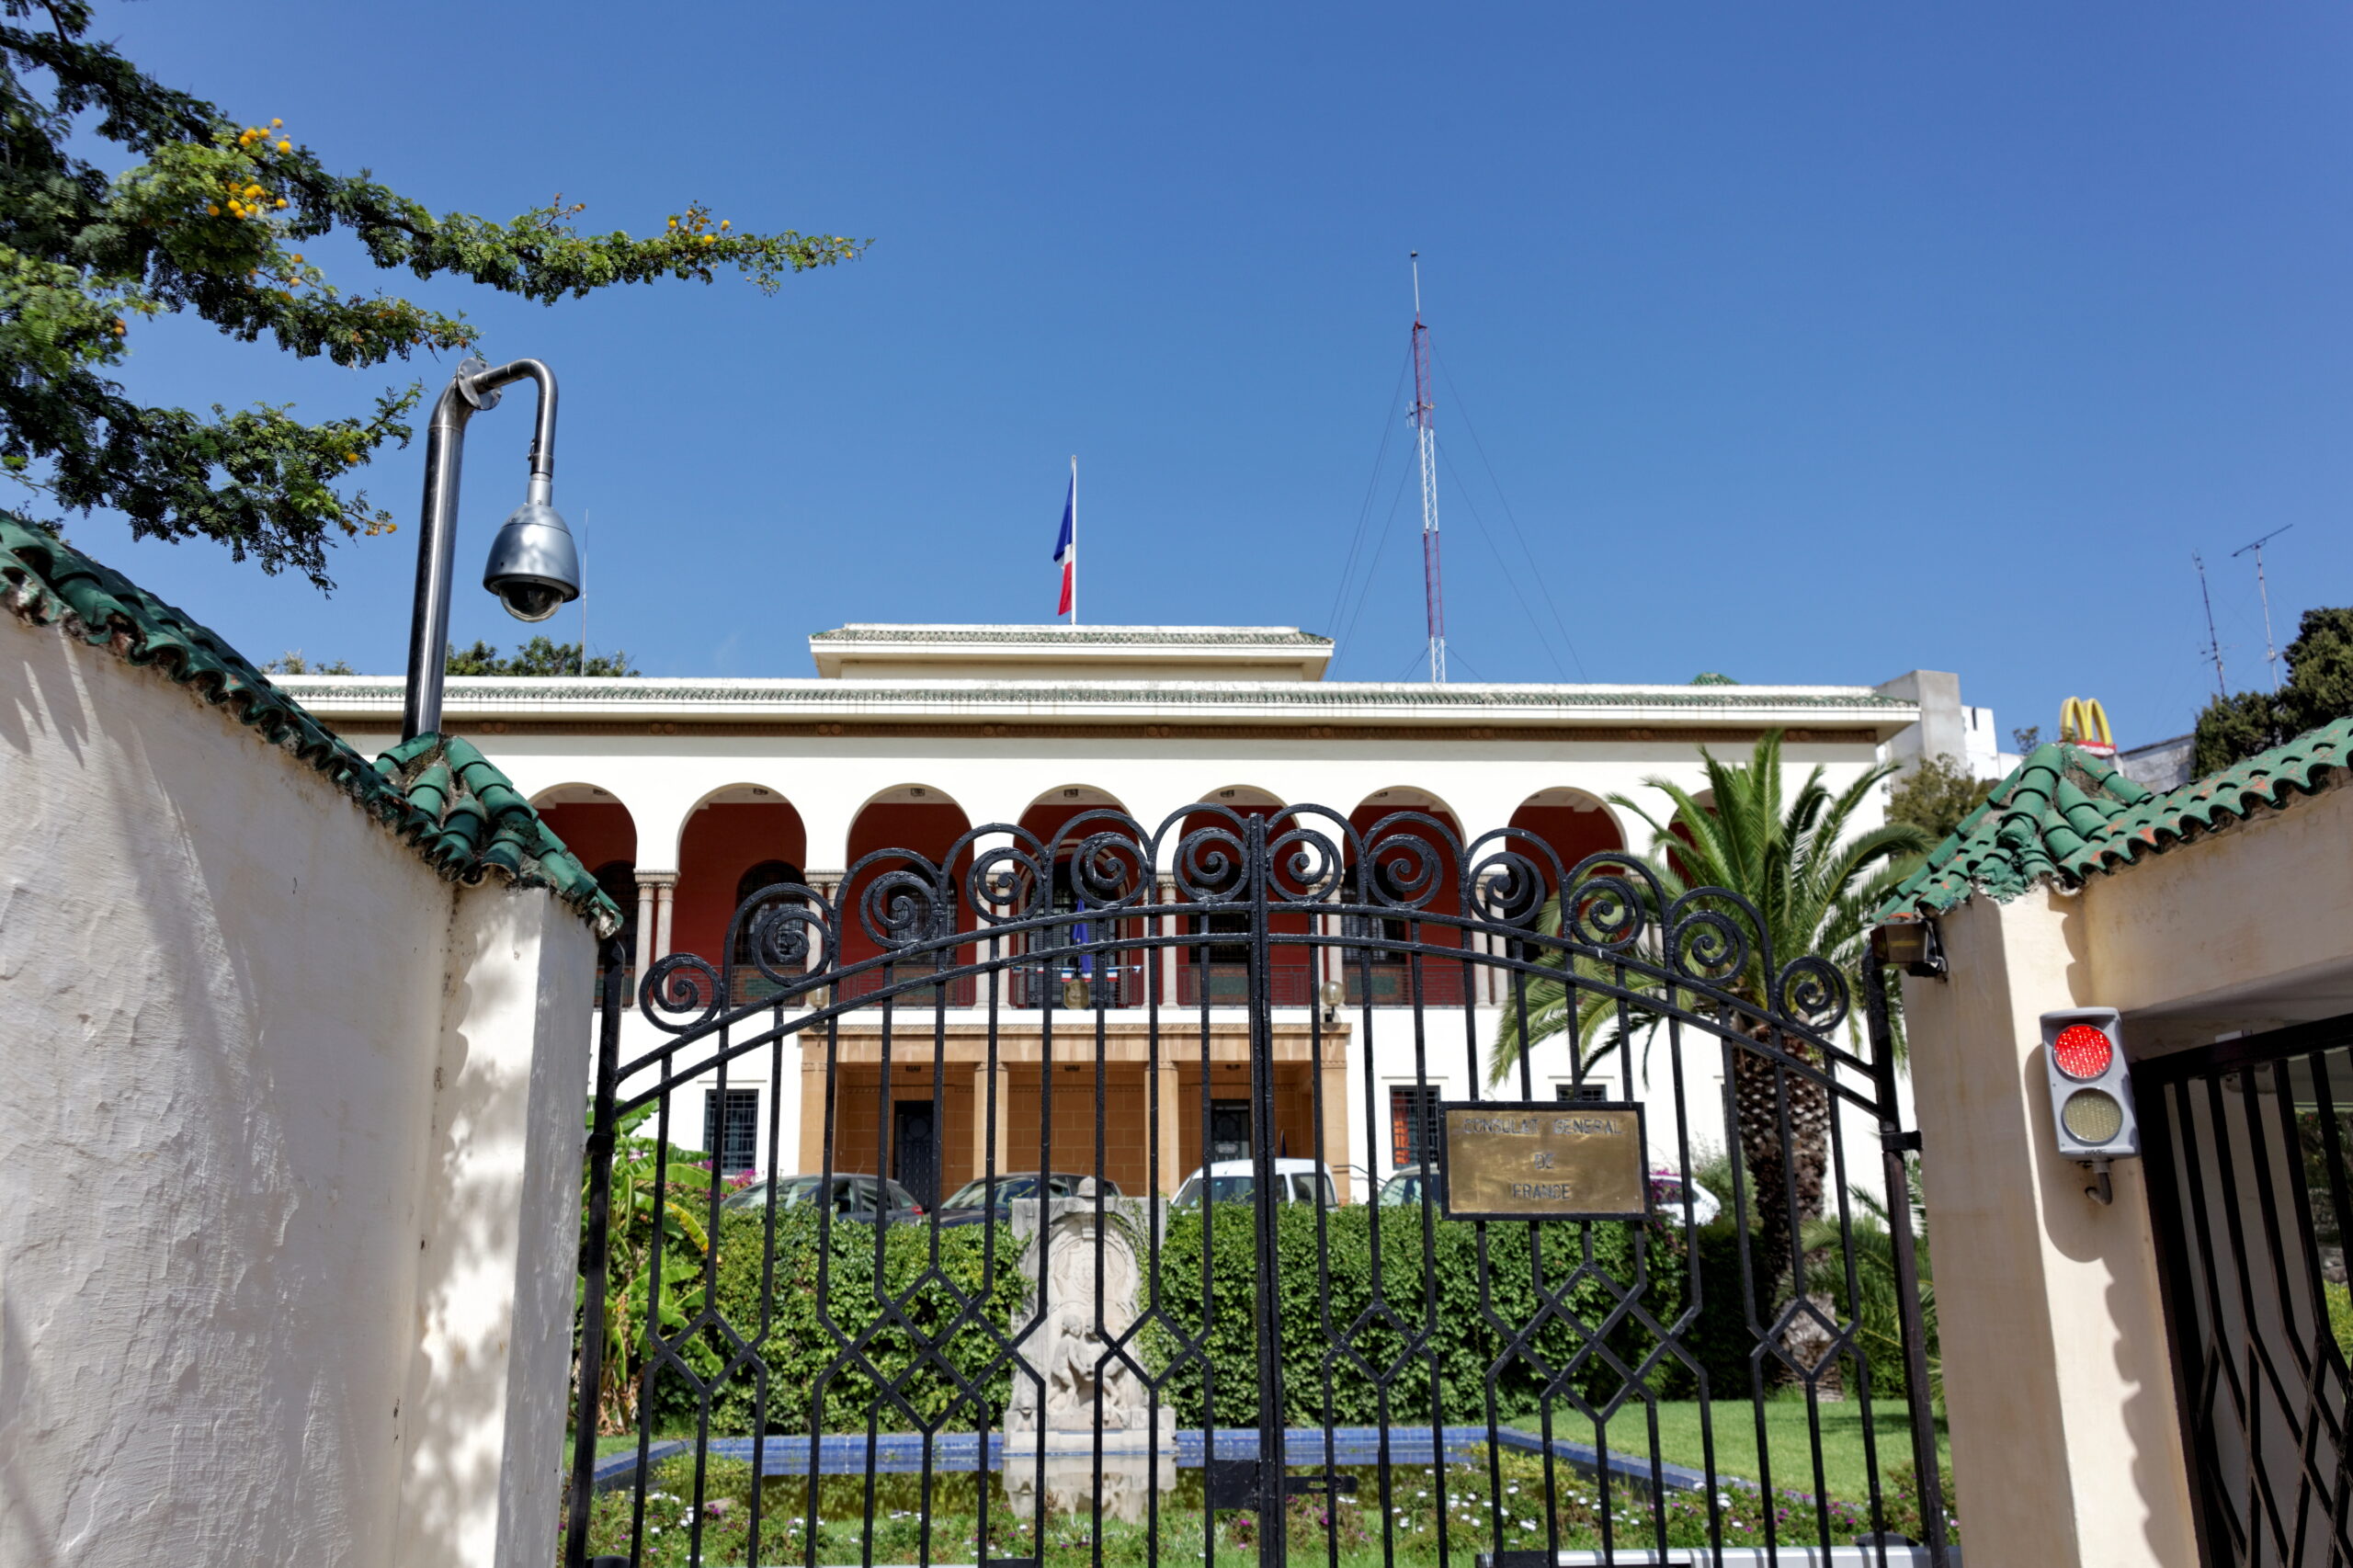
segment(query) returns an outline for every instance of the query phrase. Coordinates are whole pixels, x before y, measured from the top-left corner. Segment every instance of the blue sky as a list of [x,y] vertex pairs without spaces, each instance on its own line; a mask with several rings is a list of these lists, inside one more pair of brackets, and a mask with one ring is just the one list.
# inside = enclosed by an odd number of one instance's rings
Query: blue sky
[[[1290,623],[1347,635],[1334,674],[1366,680],[1414,676],[1423,632],[1414,494],[1400,491],[1409,249],[1418,248],[1438,359],[1448,613],[1456,678],[1874,682],[1916,665],[1961,671],[1965,698],[2049,730],[2068,694],[2102,697],[2126,744],[2179,733],[2212,687],[2190,552],[2204,551],[2233,686],[2260,680],[2263,635],[2245,541],[2292,523],[2269,552],[2275,625],[2348,593],[2348,374],[2353,359],[2353,12],[2340,6],[1187,6],[282,5],[148,0],[102,7],[99,26],[154,72],[441,208],[510,215],[562,191],[594,226],[650,230],[697,196],[736,222],[871,237],[867,257],[762,297],[746,283],[667,284],[545,309],[438,284],[420,291],[483,324],[492,355],[544,357],[563,381],[558,505],[587,540],[591,644],[624,647],[654,675],[806,675],[806,632],[847,620],[1045,620],[1053,609],[1051,551],[1069,453],[1082,460],[1083,608],[1088,621]],[[333,598],[199,544],[135,544],[105,518],[69,532],[261,658],[290,647],[394,671],[404,649],[421,448],[368,472],[404,529],[338,551]],[[196,403],[290,400],[319,416],[360,409],[388,375],[348,372],[168,324],[138,328],[126,382],[141,395]],[[521,489],[529,419],[521,398],[473,426],[460,559],[466,578]],[[511,643],[525,632],[469,585],[453,631]]]

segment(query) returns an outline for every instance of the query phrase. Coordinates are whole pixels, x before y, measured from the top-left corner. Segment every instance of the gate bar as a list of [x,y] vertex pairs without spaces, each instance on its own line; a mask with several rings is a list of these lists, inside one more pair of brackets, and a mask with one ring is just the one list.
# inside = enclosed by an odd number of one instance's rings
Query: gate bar
[[1883,968],[1866,947],[1859,965],[1877,1086],[1883,1165],[1888,1187],[1888,1217],[1909,1395],[1908,1404],[1917,1486],[1931,1568],[1949,1568],[1945,1512],[1919,1302],[1919,1283],[1905,1150],[1917,1142],[1903,1131],[1897,1111],[1896,1069]]

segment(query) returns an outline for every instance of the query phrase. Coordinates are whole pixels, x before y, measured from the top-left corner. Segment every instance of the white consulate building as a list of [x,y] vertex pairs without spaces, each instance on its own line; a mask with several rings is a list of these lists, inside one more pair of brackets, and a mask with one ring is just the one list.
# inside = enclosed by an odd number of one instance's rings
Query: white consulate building
[[[1541,837],[1568,866],[1600,849],[1647,850],[1647,829],[1611,795],[1667,804],[1644,780],[1660,776],[1701,790],[1701,748],[1738,758],[1768,729],[1781,730],[1791,786],[1818,765],[1835,790],[1880,760],[1950,748],[1991,717],[1961,707],[1953,677],[1915,671],[1876,686],[1747,686],[1709,676],[1683,685],[1347,683],[1324,679],[1332,643],[1291,628],[856,624],[811,636],[813,678],[460,678],[448,682],[444,729],[470,739],[517,784],[634,919],[630,936],[639,968],[676,950],[719,958],[740,898],[783,881],[834,894],[848,868],[885,847],[940,858],[972,827],[1014,823],[1045,839],[1078,812],[1111,807],[1152,829],[1196,801],[1254,812],[1313,802],[1366,827],[1398,810],[1426,811],[1468,839],[1512,825]],[[1471,1097],[1473,1070],[1459,1029],[1417,1081],[1412,1011],[1374,975],[1368,1010],[1361,976],[1295,947],[1272,975],[1279,1061],[1273,1137],[1292,1154],[1313,1145],[1308,1105],[1320,1104],[1325,1155],[1349,1197],[1417,1156],[1428,1095]],[[1172,1186],[1197,1164],[1249,1148],[1248,1101],[1218,1102],[1202,1072],[1237,1071],[1247,1035],[1211,964],[1170,960],[1160,993],[1165,1003],[1236,1016],[1218,1061],[1172,1066],[1165,1142],[1179,1159],[1149,1177],[1140,1163],[1142,1096],[1121,1094],[1112,1051],[1110,1173],[1129,1189]],[[777,1165],[814,1169],[824,1123],[810,1051],[741,1058],[724,1093],[671,1108],[674,1141],[710,1149],[731,1171],[766,1165],[768,1117],[786,1129]],[[944,1125],[900,1124],[891,1143],[894,1175],[929,1198],[981,1167],[977,1083],[951,1077]],[[1612,1086],[1652,1104],[1650,1138],[1722,1144],[1722,1064],[1712,1048],[1690,1047],[1681,1129],[1662,1115],[1665,1049],[1607,1065]],[[278,683],[366,752],[397,740],[402,692],[398,677],[286,676]],[[1043,983],[999,994],[997,1066],[1015,1125],[998,1125],[998,1170],[1020,1169],[1022,1106],[1037,1104],[1019,1035],[1042,1004]],[[1093,975],[1112,1034],[1144,1027],[1139,975]],[[1347,1007],[1315,1052],[1284,1045],[1335,980],[1347,987]],[[1424,996],[1472,1018],[1483,1051],[1501,1013],[1495,980],[1471,979],[1492,994]],[[928,1028],[900,1044],[908,1098],[932,1104]],[[1539,1094],[1572,1077],[1567,1044],[1554,1039],[1533,1054]],[[875,1133],[836,1130],[835,1168],[854,1171]],[[625,1058],[663,1038],[632,1009],[623,1027]],[[844,960],[873,954],[854,917],[845,921]],[[953,994],[949,1013],[978,1029],[975,995]]]

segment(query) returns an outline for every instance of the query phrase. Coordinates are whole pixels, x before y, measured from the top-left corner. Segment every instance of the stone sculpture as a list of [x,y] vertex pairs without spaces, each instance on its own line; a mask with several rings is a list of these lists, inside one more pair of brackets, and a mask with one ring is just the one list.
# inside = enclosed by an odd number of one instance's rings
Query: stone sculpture
[[[1032,1324],[1022,1337],[1006,1426],[1005,1486],[1017,1512],[1034,1512],[1041,1471],[1051,1507],[1083,1512],[1100,1503],[1107,1517],[1139,1518],[1149,1490],[1174,1484],[1174,1430],[1169,1412],[1159,1410],[1130,1359],[1137,1346],[1114,1347],[1136,1321],[1142,1276],[1137,1247],[1141,1226],[1158,1218],[1159,1200],[1097,1198],[1091,1178],[1072,1198],[1014,1203],[1014,1233],[1030,1243],[1035,1293],[1020,1317]],[[1095,1463],[1100,1444],[1099,1485]]]

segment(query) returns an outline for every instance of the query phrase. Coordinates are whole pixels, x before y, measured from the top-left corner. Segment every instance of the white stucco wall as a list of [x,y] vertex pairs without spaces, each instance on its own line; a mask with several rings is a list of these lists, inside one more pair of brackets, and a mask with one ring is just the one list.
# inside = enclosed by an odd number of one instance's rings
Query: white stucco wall
[[[506,1437],[523,1415],[561,1442],[570,1255],[585,1068],[575,1040],[591,960],[587,929],[540,892],[455,891],[323,778],[160,676],[46,628],[0,621],[0,1563],[392,1563],[415,1541],[438,1563],[546,1561],[554,1499],[538,1436]],[[500,1551],[499,1529],[540,1536]]]

